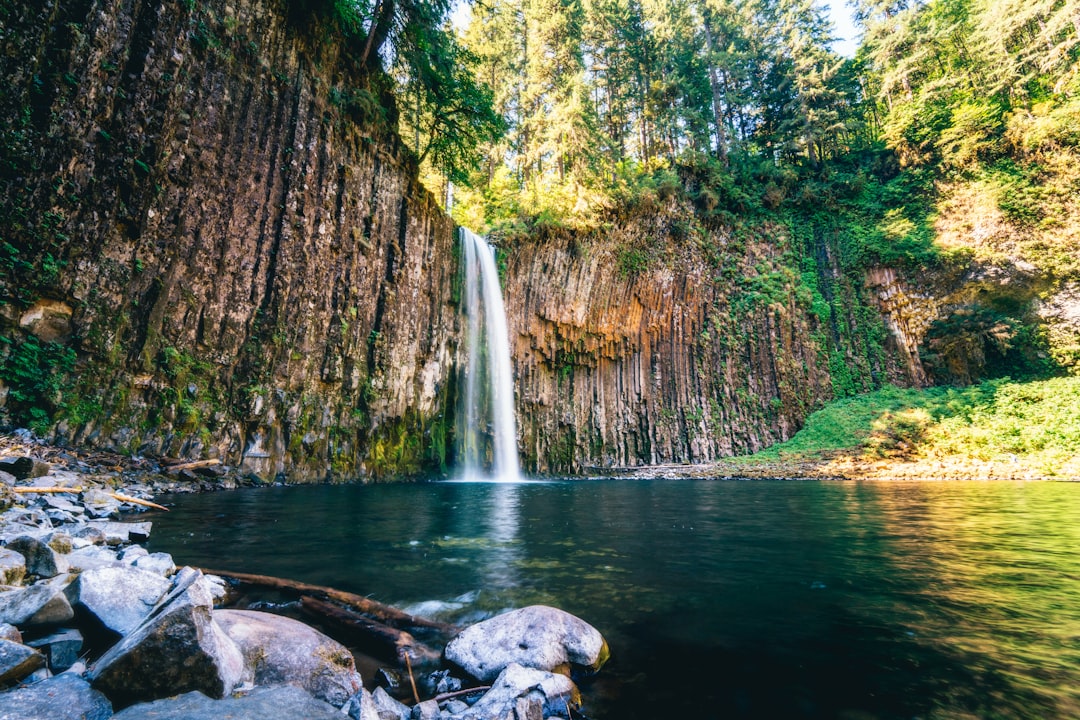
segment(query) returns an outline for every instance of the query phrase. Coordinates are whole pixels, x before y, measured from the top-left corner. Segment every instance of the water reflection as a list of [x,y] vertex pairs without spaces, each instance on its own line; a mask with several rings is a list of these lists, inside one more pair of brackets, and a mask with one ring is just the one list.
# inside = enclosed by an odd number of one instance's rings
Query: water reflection
[[503,608],[540,602],[558,605],[593,622],[607,637],[614,651],[612,665],[585,689],[590,717],[615,720],[664,717],[819,718],[1080,718],[1080,484],[933,483],[907,484],[667,481],[592,481],[537,484],[437,484],[275,489],[180,498],[174,512],[156,517],[152,548],[169,550],[182,562],[216,565],[333,585],[402,605],[437,600],[449,619],[466,621]]

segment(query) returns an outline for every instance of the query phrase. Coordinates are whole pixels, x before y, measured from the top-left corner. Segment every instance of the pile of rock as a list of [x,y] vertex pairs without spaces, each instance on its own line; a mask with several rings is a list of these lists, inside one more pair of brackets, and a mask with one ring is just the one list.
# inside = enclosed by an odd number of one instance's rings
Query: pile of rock
[[[151,522],[118,522],[118,513],[142,508],[120,500],[85,475],[29,462],[0,461],[0,466],[18,470],[19,479],[0,470],[0,656],[0,714],[5,720],[174,718],[178,720],[281,717],[340,720],[343,713],[357,720],[534,720],[573,717],[581,698],[570,676],[573,671],[594,672],[607,660],[607,644],[595,629],[563,611],[537,606],[505,613],[465,629],[449,643],[444,654],[448,668],[418,679],[431,698],[408,707],[382,689],[365,690],[349,649],[304,623],[270,613],[214,608],[227,593],[224,581],[189,567],[177,568],[169,554],[149,552],[138,544],[150,536]],[[32,487],[72,488],[72,492],[23,492]]]

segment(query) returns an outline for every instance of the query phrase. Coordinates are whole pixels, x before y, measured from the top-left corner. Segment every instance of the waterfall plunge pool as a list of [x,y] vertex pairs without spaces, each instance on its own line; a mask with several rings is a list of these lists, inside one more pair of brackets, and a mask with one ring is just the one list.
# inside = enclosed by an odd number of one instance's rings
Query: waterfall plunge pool
[[410,610],[441,609],[441,619],[466,624],[502,610],[541,602],[565,609],[598,627],[610,644],[613,658],[598,675],[582,684],[586,716],[595,720],[691,718],[1080,718],[1080,483],[894,483],[674,480],[563,480],[532,483],[435,483],[281,487],[164,497],[172,512],[155,514],[150,550],[171,552],[179,563],[285,577],[360,593]]

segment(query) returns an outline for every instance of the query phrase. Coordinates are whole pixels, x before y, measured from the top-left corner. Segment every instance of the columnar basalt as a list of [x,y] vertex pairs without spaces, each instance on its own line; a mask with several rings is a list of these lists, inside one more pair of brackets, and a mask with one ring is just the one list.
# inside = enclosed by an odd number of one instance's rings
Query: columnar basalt
[[[862,305],[855,291],[825,265],[821,278],[805,279],[791,271],[793,242],[780,227],[740,236],[718,229],[701,241],[673,237],[674,220],[693,209],[672,206],[663,211],[631,218],[587,239],[563,233],[509,252],[506,282],[507,309],[517,368],[517,401],[526,466],[539,471],[596,471],[629,465],[702,462],[757,450],[794,435],[807,414],[833,395],[838,369],[846,369],[852,382],[868,388],[890,365],[881,347],[881,320],[857,316]],[[830,305],[817,293],[819,279],[831,292],[848,294]],[[645,259],[638,268],[626,259]]]
[[442,419],[454,349],[456,310],[450,299],[456,268],[450,221],[416,180],[416,167],[380,115],[377,85],[359,71],[315,10],[280,1],[82,0],[5,5],[0,110],[10,134],[5,142],[2,210],[7,230],[2,261],[4,332],[16,347],[27,333],[77,349],[80,387],[65,389],[70,406],[59,432],[72,440],[140,453],[220,457],[269,479],[287,470],[292,480],[414,469],[441,461],[446,424]]

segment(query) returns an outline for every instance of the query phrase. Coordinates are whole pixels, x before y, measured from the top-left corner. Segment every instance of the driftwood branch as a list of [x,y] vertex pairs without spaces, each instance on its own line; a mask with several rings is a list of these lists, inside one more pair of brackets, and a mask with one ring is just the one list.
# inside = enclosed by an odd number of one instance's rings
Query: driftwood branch
[[330,600],[369,616],[395,628],[413,627],[431,629],[446,634],[455,634],[461,629],[455,626],[412,615],[390,606],[360,595],[323,586],[305,583],[283,578],[202,568],[202,573],[216,575],[235,583],[276,589],[323,600]]
[[433,699],[440,703],[453,698],[470,695],[472,694],[485,692],[491,689],[491,686],[477,686],[474,687],[446,693],[435,696]]
[[439,662],[440,654],[431,648],[418,641],[408,632],[378,622],[357,613],[327,602],[308,596],[301,596],[300,601],[301,610],[307,613],[329,621],[350,632],[363,641],[367,649],[385,658],[392,659],[410,669],[413,660],[420,664],[433,664]]
[[135,504],[160,510],[167,512],[170,510],[167,507],[150,501],[139,499],[117,493],[108,493],[115,499],[124,502]]

